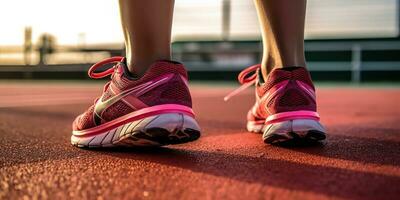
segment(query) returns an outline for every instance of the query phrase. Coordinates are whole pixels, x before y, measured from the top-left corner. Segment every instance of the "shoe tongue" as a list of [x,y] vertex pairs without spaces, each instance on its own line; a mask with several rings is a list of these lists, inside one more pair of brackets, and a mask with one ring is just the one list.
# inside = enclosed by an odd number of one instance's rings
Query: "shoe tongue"
[[141,78],[137,75],[129,71],[127,63],[125,56],[118,65],[117,70],[118,71],[122,73],[123,73],[124,76],[128,78],[133,80],[136,79],[137,79]]
[[263,77],[261,69],[258,69],[256,73],[257,73],[257,77],[258,79],[257,83],[260,84],[264,84],[265,82],[264,77]]

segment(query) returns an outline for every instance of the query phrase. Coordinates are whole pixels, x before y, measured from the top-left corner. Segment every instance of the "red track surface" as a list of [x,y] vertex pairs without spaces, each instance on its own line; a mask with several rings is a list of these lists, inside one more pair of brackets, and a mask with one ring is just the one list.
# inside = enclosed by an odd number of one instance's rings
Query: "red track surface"
[[398,199],[400,194],[400,90],[396,88],[319,88],[318,93],[320,113],[329,133],[327,141],[311,147],[280,147],[262,144],[260,135],[245,132],[245,113],[252,103],[253,95],[250,90],[226,103],[221,98],[232,88],[219,86],[193,86],[194,107],[204,135],[197,141],[192,143],[156,149],[128,149],[86,150],[73,147],[69,143],[71,123],[74,117],[86,108],[100,92],[101,85],[58,84],[47,87],[43,84],[7,84],[3,82],[0,87],[0,199],[33,198],[65,199],[69,198],[84,199],[288,199]]

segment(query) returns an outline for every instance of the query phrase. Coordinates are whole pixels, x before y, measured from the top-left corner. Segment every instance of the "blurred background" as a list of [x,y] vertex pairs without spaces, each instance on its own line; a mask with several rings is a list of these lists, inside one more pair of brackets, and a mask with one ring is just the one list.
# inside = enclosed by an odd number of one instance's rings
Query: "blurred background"
[[[87,79],[86,71],[91,64],[111,56],[124,55],[123,35],[120,27],[118,1],[94,0],[34,0],[5,0],[0,2],[0,79]],[[342,81],[355,83],[377,81],[391,82],[400,80],[400,0],[308,0],[306,23],[306,36],[305,47],[308,66],[315,80],[324,81]],[[236,80],[237,73],[245,67],[260,62],[262,53],[261,39],[255,10],[252,0],[176,0],[173,30],[173,58],[186,64],[192,80]]]

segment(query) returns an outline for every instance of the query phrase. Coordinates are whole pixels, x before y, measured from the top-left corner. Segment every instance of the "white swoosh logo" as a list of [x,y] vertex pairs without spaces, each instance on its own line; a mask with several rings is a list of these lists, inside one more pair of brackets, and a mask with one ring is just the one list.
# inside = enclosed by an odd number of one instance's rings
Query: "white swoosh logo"
[[102,101],[102,100],[104,93],[102,96],[95,104],[93,116],[94,121],[97,126],[101,123],[102,118],[101,116],[104,111],[109,107],[115,103],[119,101],[128,95],[131,95],[132,93],[136,93],[132,95],[139,96],[149,91],[159,85],[169,80],[172,76],[168,76],[156,81],[150,81],[142,84],[133,88],[123,91],[120,93],[104,101]]

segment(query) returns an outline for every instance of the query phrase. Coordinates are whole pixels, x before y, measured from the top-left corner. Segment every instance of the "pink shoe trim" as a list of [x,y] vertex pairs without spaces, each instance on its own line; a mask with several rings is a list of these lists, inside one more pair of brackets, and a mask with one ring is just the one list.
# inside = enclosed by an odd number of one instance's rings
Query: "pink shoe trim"
[[179,113],[187,115],[194,118],[195,114],[191,108],[186,106],[175,104],[162,104],[164,105],[159,105],[145,108],[135,111],[131,113],[118,118],[95,127],[83,130],[77,131],[73,130],[73,135],[79,137],[93,136],[94,135],[100,134],[124,124],[138,120],[148,117],[161,114],[172,113]]
[[289,112],[284,112],[268,116],[265,122],[265,124],[269,124],[279,122],[296,119],[310,119],[314,120],[319,121],[320,118],[318,113],[313,111],[293,111]]
[[124,97],[121,100],[129,106],[134,110],[137,110],[142,109],[148,107],[150,107],[144,103],[136,97],[132,95],[128,95]]
[[299,88],[303,88],[301,89],[306,92],[315,102],[316,98],[316,97],[314,89],[312,88],[308,85],[307,84],[300,81],[296,80],[297,85],[301,87]]
[[281,81],[281,82],[276,84],[262,97],[260,101],[264,101],[268,102],[270,101],[282,91],[286,87],[289,82],[288,80],[284,80],[286,81]]

